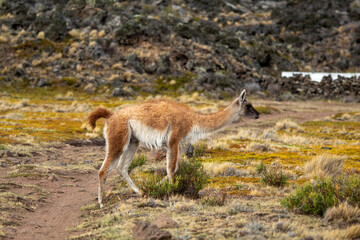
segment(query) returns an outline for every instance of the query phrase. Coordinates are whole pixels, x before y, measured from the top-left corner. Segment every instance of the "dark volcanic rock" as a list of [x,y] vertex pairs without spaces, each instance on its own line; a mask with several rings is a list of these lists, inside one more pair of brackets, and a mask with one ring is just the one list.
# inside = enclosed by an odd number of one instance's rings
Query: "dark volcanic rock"
[[143,73],[144,71],[144,69],[141,62],[140,61],[136,53],[132,53],[126,57],[127,61],[126,62],[126,66],[131,67],[136,71],[139,73]]
[[170,32],[166,25],[161,22],[154,19],[149,18],[141,16],[141,17],[132,18],[126,21],[117,29],[115,34],[115,38],[120,44],[129,45],[133,44],[143,39],[147,39],[147,41],[151,40],[159,42],[165,42],[169,36]]
[[161,55],[159,60],[159,64],[157,68],[157,72],[160,74],[166,74],[170,72],[171,68],[171,61],[168,55],[166,54],[162,55]]

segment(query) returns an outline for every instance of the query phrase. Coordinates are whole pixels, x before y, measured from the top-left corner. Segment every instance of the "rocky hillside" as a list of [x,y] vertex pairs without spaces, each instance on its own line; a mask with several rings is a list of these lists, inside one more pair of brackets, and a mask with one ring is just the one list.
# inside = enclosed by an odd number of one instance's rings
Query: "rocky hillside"
[[[328,0],[291,0],[283,1],[217,0],[212,1],[198,0],[119,1],[113,0],[2,0],[0,12],[0,85],[3,89],[28,87],[53,88],[61,87],[79,89],[92,93],[96,92],[116,96],[132,96],[162,93],[175,94],[197,91],[216,98],[225,98],[245,87],[253,92],[282,98],[303,97],[346,98],[351,101],[360,100],[360,81],[356,79],[334,81],[328,78],[319,84],[301,78],[289,79],[280,79],[280,71],[307,71],[348,72],[359,71],[360,61],[360,0],[346,0],[342,1]],[[344,89],[343,82],[349,86]]]

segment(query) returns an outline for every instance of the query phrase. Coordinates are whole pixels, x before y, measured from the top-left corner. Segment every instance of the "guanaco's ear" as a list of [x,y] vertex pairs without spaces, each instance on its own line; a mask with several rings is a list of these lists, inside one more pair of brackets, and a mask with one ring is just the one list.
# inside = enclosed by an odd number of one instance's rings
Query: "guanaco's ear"
[[242,104],[245,100],[246,98],[246,90],[244,89],[241,93],[238,99],[239,99]]

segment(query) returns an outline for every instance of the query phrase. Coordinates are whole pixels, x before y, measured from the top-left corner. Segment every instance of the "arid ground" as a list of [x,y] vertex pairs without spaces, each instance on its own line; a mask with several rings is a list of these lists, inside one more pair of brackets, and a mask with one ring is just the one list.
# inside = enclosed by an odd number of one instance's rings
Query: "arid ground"
[[[97,201],[97,173],[105,154],[104,141],[101,137],[103,122],[93,132],[88,130],[84,123],[88,113],[97,106],[101,105],[115,110],[123,105],[144,100],[128,101],[117,98],[109,99],[67,92],[52,98],[44,94],[23,96],[12,94],[2,96],[0,127],[0,191],[0,236],[4,239],[132,239],[132,228],[138,220],[150,222],[162,213],[177,222],[177,226],[165,227],[175,239],[321,239],[332,239],[346,235],[349,227],[327,222],[318,216],[302,215],[288,210],[280,204],[280,200],[309,179],[304,173],[304,164],[319,154],[330,154],[344,157],[346,171],[358,174],[360,169],[360,104],[328,101],[290,102],[279,102],[254,98],[250,99],[261,114],[259,120],[246,119],[195,144],[195,154],[189,161],[200,161],[210,178],[203,192],[223,196],[220,204],[207,204],[203,197],[191,199],[178,195],[163,200],[136,196],[126,185],[116,173],[111,174],[107,182],[105,207],[100,210]],[[165,164],[160,155],[142,148],[141,152],[147,156],[147,162],[142,166],[136,167],[130,175],[138,185],[150,170],[165,169]],[[261,162],[284,173],[290,179],[284,187],[267,186],[262,183],[257,168]],[[186,103],[201,112],[213,112],[229,103],[229,101],[210,101],[195,95],[173,99]]]

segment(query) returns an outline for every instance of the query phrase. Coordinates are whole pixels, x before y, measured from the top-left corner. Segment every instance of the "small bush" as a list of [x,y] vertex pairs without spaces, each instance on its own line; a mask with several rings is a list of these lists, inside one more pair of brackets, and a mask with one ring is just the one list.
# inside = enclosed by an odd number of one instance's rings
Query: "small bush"
[[143,154],[139,154],[141,155],[136,155],[133,161],[132,162],[129,167],[129,173],[135,168],[139,166],[141,166],[145,164],[147,160],[147,156]]
[[207,147],[206,144],[202,143],[196,143],[194,146],[194,157],[199,157],[203,156],[203,155],[205,152]]
[[285,175],[282,171],[278,171],[272,168],[269,169],[264,171],[261,178],[261,181],[263,184],[277,187],[281,187],[286,185],[288,180],[288,176]]
[[202,166],[200,162],[192,161],[183,161],[179,170],[175,175],[174,183],[167,181],[159,182],[166,176],[160,175],[155,175],[144,181],[140,185],[140,187],[145,194],[152,197],[157,198],[167,198],[172,195],[176,194],[180,194],[184,195],[188,197],[197,198],[200,190],[204,187],[207,182],[209,177],[204,171]]
[[289,196],[281,200],[281,204],[291,210],[301,213],[319,215],[323,215],[327,209],[343,201],[346,201],[350,204],[360,206],[360,176],[356,175],[352,176],[339,176],[333,179],[329,178],[315,179],[312,183],[308,183],[298,188]]
[[261,173],[266,172],[267,168],[266,163],[265,165],[262,161],[260,164],[256,166],[256,172],[260,174]]

